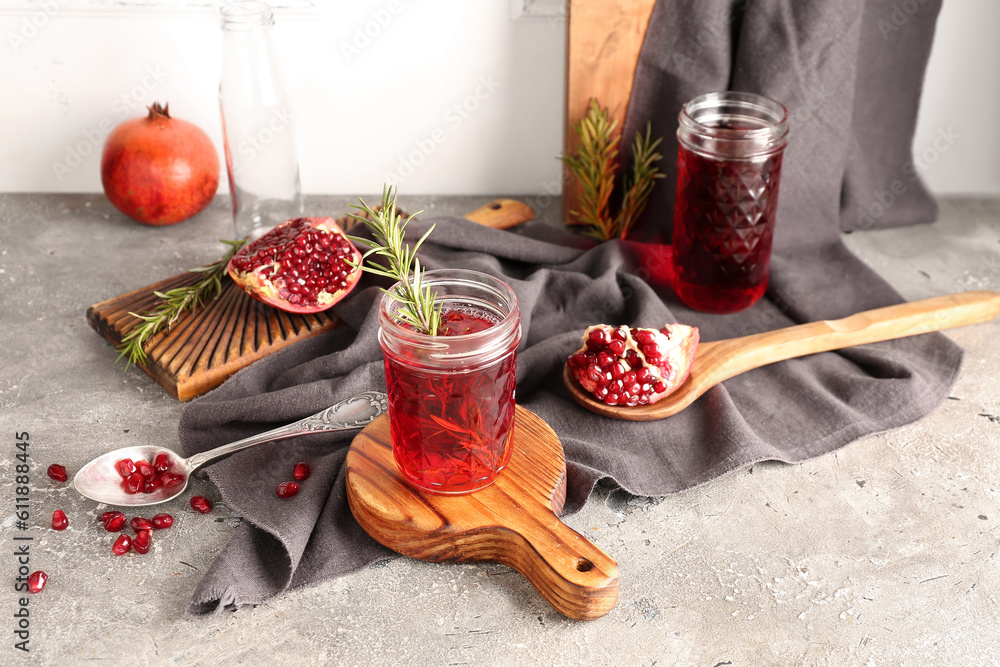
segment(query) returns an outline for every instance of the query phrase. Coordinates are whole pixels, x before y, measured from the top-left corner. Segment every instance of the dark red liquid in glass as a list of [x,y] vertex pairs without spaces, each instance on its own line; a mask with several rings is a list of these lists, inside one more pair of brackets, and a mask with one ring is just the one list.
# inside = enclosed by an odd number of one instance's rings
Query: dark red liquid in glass
[[[402,473],[418,488],[441,493],[467,493],[488,486],[497,478],[510,459],[515,405],[516,353],[512,348],[503,358],[489,365],[454,371],[418,368],[413,361],[385,353],[385,367],[389,401],[389,416],[394,458]],[[489,313],[462,309],[443,313],[442,331],[445,336],[472,333],[493,327],[496,321]]]
[[701,311],[715,313],[737,312],[753,305],[766,291],[770,270],[770,260],[782,160],[782,153],[755,158],[728,160],[709,157],[693,152],[682,145],[679,150],[677,187],[673,237],[674,288],[684,304]]

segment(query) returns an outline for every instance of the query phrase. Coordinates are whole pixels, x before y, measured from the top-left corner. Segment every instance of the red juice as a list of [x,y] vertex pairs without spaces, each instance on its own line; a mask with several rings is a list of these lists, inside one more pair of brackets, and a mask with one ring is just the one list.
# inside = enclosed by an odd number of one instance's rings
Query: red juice
[[[497,478],[510,459],[515,405],[516,351],[512,347],[508,353],[490,363],[457,369],[432,368],[415,358],[407,358],[405,350],[400,354],[385,351],[385,366],[391,434],[395,461],[408,480],[421,489],[439,493],[467,493],[488,486]],[[496,316],[484,310],[471,307],[445,309],[442,315],[442,327],[438,334],[445,337],[460,336],[489,330],[499,322]]]
[[745,309],[757,301],[766,292],[770,270],[770,260],[782,160],[782,152],[751,159],[730,160],[707,157],[681,146],[679,150],[677,187],[673,237],[674,267],[674,287],[683,302],[703,312],[730,313]]

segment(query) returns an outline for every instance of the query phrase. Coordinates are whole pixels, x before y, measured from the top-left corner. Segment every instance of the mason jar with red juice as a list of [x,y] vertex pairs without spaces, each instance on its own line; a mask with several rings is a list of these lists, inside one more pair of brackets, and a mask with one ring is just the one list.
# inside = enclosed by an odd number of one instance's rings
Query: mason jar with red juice
[[772,99],[757,94],[738,92],[715,92],[696,97],[685,104],[680,113],[677,135],[679,143],[678,172],[673,234],[673,286],[682,302],[695,310],[713,313],[730,313],[750,308],[765,292],[769,281],[771,253],[784,149],[788,140],[788,113],[784,106]]
[[457,494],[472,493],[495,482],[511,458],[514,425],[516,372],[516,350],[521,334],[517,297],[505,282],[484,273],[458,269],[426,271],[424,280],[436,294],[436,303],[441,305],[441,327],[435,336],[420,332],[397,318],[400,302],[387,294],[383,297],[378,313],[380,343],[384,357],[392,448],[395,462],[406,479],[417,488],[434,493]]

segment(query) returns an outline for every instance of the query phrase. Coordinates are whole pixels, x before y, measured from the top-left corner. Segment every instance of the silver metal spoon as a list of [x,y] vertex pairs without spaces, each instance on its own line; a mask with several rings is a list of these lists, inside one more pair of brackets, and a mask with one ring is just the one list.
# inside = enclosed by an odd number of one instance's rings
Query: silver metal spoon
[[[302,420],[198,454],[185,459],[169,449],[153,445],[142,445],[115,450],[100,456],[83,466],[74,477],[73,484],[79,493],[98,502],[121,506],[146,506],[166,502],[178,496],[186,489],[191,473],[209,463],[243,449],[264,443],[316,432],[331,432],[354,429],[365,426],[388,409],[387,398],[384,393],[369,391],[354,396]],[[128,494],[122,487],[122,479],[114,465],[122,459],[153,461],[159,453],[166,453],[174,463],[170,471],[183,476],[183,482],[169,488],[161,487],[149,493]]]

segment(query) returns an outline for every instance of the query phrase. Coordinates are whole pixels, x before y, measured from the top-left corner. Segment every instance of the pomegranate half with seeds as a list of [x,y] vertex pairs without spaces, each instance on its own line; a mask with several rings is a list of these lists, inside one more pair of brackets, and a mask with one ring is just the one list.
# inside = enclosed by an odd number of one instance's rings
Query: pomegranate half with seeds
[[699,339],[699,329],[679,324],[668,324],[659,330],[600,324],[588,328],[583,337],[584,345],[569,358],[568,363],[573,375],[587,391],[606,404],[629,406],[652,404],[670,394],[686,380],[689,374]]
[[298,218],[286,221],[242,248],[230,259],[227,269],[231,278],[253,298],[285,311],[297,313],[314,313],[328,309],[347,295],[357,283],[361,275],[361,254],[346,237],[333,218]]

